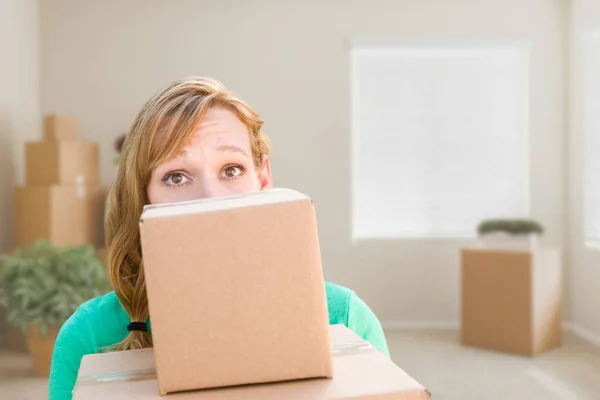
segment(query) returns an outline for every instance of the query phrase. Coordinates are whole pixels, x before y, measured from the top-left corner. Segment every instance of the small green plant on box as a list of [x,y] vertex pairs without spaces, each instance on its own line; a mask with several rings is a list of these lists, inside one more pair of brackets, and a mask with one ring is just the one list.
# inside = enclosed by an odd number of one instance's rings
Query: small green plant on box
[[0,306],[7,311],[7,322],[25,332],[31,326],[38,326],[42,336],[51,327],[60,327],[81,304],[92,298],[106,293],[110,290],[106,271],[93,246],[59,247],[41,239],[34,244],[16,249],[13,254],[0,255]]
[[543,235],[544,231],[544,227],[537,221],[530,219],[489,219],[481,222],[477,228],[477,231],[480,237],[487,234],[502,233],[514,236],[525,236],[531,234]]

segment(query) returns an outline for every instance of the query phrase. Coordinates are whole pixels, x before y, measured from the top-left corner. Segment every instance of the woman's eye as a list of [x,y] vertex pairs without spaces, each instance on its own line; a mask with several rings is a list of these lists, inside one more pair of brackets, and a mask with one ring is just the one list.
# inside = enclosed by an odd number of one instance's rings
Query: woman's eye
[[165,177],[164,181],[169,185],[176,186],[184,184],[187,182],[187,178],[184,174],[180,173],[170,173]]
[[232,166],[228,166],[223,170],[222,174],[225,179],[233,179],[238,177],[243,174],[244,170],[243,171],[243,167],[235,165],[230,165]]

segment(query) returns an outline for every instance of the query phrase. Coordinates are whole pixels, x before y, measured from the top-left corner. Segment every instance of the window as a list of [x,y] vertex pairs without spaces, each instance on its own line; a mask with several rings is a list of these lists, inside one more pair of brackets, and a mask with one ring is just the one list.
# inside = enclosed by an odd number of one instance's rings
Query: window
[[354,46],[351,53],[352,71],[352,198],[353,238],[401,238],[474,237],[478,223],[483,219],[494,217],[525,217],[529,214],[528,151],[528,47],[510,44],[483,46]]
[[600,244],[600,74],[600,33],[590,37],[586,44],[584,95],[584,195],[585,210],[584,217],[585,240],[589,244]]

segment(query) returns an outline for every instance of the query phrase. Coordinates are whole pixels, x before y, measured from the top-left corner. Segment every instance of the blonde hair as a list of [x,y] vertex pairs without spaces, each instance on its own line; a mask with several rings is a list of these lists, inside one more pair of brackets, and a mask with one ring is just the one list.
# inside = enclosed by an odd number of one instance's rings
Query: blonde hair
[[[176,156],[189,141],[201,122],[208,109],[216,107],[230,109],[248,127],[254,163],[260,169],[270,150],[270,142],[262,130],[263,122],[260,116],[244,102],[217,81],[200,77],[193,77],[176,81],[157,93],[147,101],[135,119],[128,133],[122,150],[116,179],[110,190],[105,219],[109,275],[112,286],[131,322],[147,322],[149,314],[139,231],[139,221],[144,205],[148,204],[147,189],[152,171],[158,165]],[[152,341],[150,333],[133,329],[123,341],[112,346],[111,350],[126,350],[152,347]]]

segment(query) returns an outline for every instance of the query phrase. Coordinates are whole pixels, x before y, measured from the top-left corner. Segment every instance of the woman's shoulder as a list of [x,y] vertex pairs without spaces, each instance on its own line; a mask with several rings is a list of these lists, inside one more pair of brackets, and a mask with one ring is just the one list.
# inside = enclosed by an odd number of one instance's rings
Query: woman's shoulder
[[352,290],[332,283],[326,282],[326,287],[330,324],[343,324],[362,338],[368,341],[385,355],[389,357],[389,351],[382,327],[377,317],[365,302]]
[[119,318],[123,314],[125,313],[114,291],[112,291],[104,295],[93,298],[80,305],[67,321],[65,324],[92,323],[98,321],[104,322]]
[[325,282],[330,324],[342,324],[346,325],[348,321],[348,315],[350,302],[354,293],[351,289],[329,282]]
[[348,302],[350,297],[355,294],[352,290],[346,287],[326,281],[325,285],[328,301],[341,302]]
[[[120,337],[125,333],[128,319],[127,315],[123,309],[115,293],[113,291],[89,300],[80,305],[77,309],[67,320],[61,328],[59,336],[70,337],[77,336],[77,340],[82,340],[89,341],[86,346],[88,351],[92,353],[97,352],[99,348],[118,342]],[[88,335],[89,332],[94,334]]]
[[61,327],[55,343],[52,361],[49,386],[50,399],[61,399],[70,398],[71,391],[74,386],[82,357],[88,354],[100,353],[104,348],[122,340],[127,333],[127,316],[114,292],[103,295],[92,299],[80,305]]
[[120,308],[120,304],[115,292],[112,291],[103,295],[90,299],[79,306],[73,315],[77,315],[82,317],[85,316],[87,317],[92,316],[97,313],[102,313],[107,311],[111,309],[117,310]]

